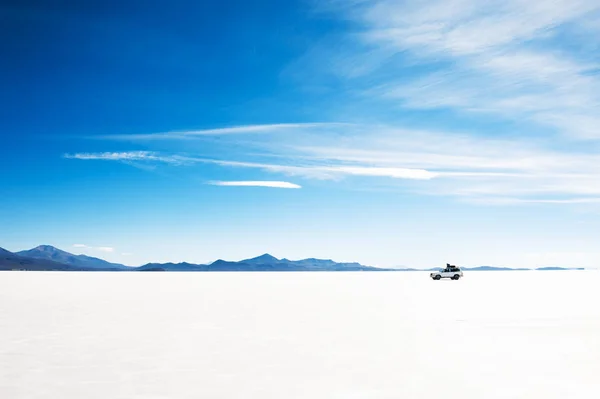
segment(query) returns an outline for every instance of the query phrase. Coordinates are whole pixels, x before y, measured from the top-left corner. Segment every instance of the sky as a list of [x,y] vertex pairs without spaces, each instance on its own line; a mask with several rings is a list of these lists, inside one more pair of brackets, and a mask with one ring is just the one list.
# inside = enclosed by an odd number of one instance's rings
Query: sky
[[203,263],[220,259],[237,260],[268,253],[292,259],[312,257],[357,262],[372,266],[429,268],[443,265],[533,267],[549,266],[598,267],[600,220],[600,4],[595,0],[560,0],[540,2],[521,0],[446,0],[414,1],[365,0],[237,1],[20,1],[0,1],[0,246],[14,252],[43,244],[131,265],[167,261]]

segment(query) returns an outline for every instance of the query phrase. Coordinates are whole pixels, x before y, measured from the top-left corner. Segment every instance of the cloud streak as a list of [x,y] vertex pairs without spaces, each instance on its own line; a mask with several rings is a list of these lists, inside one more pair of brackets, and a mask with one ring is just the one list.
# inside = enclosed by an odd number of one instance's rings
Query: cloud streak
[[126,152],[113,152],[91,153],[84,153],[64,154],[63,158],[69,159],[86,160],[100,160],[107,161],[130,162],[154,162],[179,165],[187,164],[195,162],[193,158],[177,155],[162,155],[157,152],[143,151],[130,151]]
[[273,188],[294,189],[298,189],[302,188],[300,185],[288,182],[282,181],[213,181],[208,184],[218,186],[237,187],[264,187]]
[[288,123],[266,124],[248,125],[234,126],[219,128],[193,130],[173,131],[156,133],[138,134],[121,134],[97,136],[91,137],[97,139],[135,141],[154,140],[182,140],[200,138],[210,136],[235,135],[262,134],[279,134],[296,132],[304,130],[309,130],[335,128],[346,126],[350,126],[350,124],[337,122],[333,123],[324,123],[317,122],[313,123]]
[[348,176],[386,177],[398,179],[428,180],[437,177],[436,173],[421,169],[393,167],[379,167],[356,165],[340,165],[336,166],[324,165],[284,165],[264,163],[216,160],[178,155],[164,155],[157,152],[136,151],[130,152],[86,153],[67,154],[63,156],[68,159],[91,160],[118,161],[122,162],[139,161],[163,163],[181,165],[187,164],[208,163],[231,167],[261,169],[270,172],[302,177],[326,180],[333,180]]
[[[353,58],[367,57],[373,51],[389,55],[380,58],[380,63],[364,70],[364,74],[341,75],[359,87],[363,87],[360,78],[375,84],[363,89],[364,95],[398,103],[406,109],[450,109],[460,113],[482,112],[501,118],[530,123],[551,134],[557,132],[568,137],[580,139],[600,139],[600,64],[594,55],[600,48],[600,3],[594,0],[560,0],[541,2],[518,0],[443,0],[404,2],[389,0],[375,0],[367,2],[334,2],[337,15],[354,22],[358,32],[348,37],[356,38]],[[412,73],[409,78],[389,72],[411,64],[425,67]],[[403,60],[400,66],[389,60],[399,58]]]
[[335,180],[347,176],[387,177],[399,179],[428,180],[437,177],[439,174],[422,169],[415,169],[391,167],[351,166],[307,166],[309,165],[296,166],[259,163],[211,160],[206,162],[218,164],[222,166],[227,166],[245,168],[254,168],[276,173],[282,173],[288,175],[324,180]]
[[115,252],[115,249],[111,247],[96,247],[90,246],[83,244],[74,244],[73,247],[76,248],[87,250],[98,251],[107,253],[111,253]]
[[487,137],[436,132],[412,131],[390,128],[371,129],[345,144],[324,141],[316,145],[299,146],[297,150],[304,156],[325,163],[352,164],[366,164],[379,168],[418,168],[430,172],[432,184],[418,186],[419,192],[436,195],[448,195],[460,197],[476,197],[515,196],[538,202],[545,199],[565,204],[563,196],[579,196],[582,202],[594,202],[589,197],[600,197],[600,155],[592,147],[572,148],[568,151],[557,149],[554,142],[542,142],[525,138],[500,140]]

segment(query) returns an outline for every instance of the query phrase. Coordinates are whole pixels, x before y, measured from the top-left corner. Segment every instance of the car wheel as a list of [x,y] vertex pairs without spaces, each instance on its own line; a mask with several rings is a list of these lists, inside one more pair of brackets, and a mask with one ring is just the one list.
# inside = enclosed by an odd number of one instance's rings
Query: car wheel
[[441,278],[441,276],[439,275],[437,275],[432,278],[435,280],[440,280]]
[[454,275],[453,278],[455,280],[459,280],[460,276],[458,275]]

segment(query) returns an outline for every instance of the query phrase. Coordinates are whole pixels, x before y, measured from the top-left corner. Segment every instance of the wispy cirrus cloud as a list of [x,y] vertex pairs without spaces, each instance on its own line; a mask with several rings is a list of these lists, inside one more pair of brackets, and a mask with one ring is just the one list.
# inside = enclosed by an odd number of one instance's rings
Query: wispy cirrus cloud
[[297,165],[287,165],[247,162],[228,161],[208,160],[204,161],[224,166],[260,169],[275,173],[280,173],[292,176],[300,176],[308,178],[323,180],[334,180],[349,176],[386,177],[400,179],[427,180],[435,178],[438,174],[422,169],[416,169],[393,167],[383,167],[359,165],[337,165],[335,166],[319,164],[303,164],[301,160],[297,160]]
[[501,139],[466,134],[419,131],[379,127],[379,129],[370,129],[344,144],[332,140],[298,146],[295,151],[303,157],[325,163],[369,165],[380,168],[421,168],[431,173],[431,183],[418,186],[419,192],[435,195],[455,196],[469,199],[507,197],[518,199],[523,203],[543,202],[552,203],[588,203],[595,202],[594,198],[600,198],[600,155],[593,146],[564,149],[553,141],[542,141],[525,138]]
[[266,171],[294,176],[300,176],[325,180],[341,178],[345,176],[358,176],[387,177],[401,179],[427,180],[436,177],[436,173],[421,169],[351,165],[309,165],[298,160],[295,161],[296,165],[285,165],[265,163],[219,160],[179,155],[163,155],[157,152],[136,151],[132,152],[90,153],[67,154],[63,157],[71,159],[90,160],[121,161],[122,162],[137,161],[154,162],[181,165],[185,164],[189,165],[199,163],[244,168],[261,169]]
[[302,188],[300,185],[288,182],[282,181],[212,181],[207,184],[218,186],[237,187],[262,187],[273,188],[294,189],[298,189]]
[[134,141],[169,140],[181,140],[199,138],[210,136],[233,135],[291,133],[297,131],[336,128],[344,126],[348,126],[351,124],[336,122],[329,123],[319,122],[311,123],[286,123],[264,124],[233,126],[218,128],[191,130],[174,131],[154,133],[134,134],[120,134],[96,136],[90,137],[97,139]]
[[[224,168],[260,170],[271,175],[291,176],[307,180],[328,180],[335,181],[361,179],[355,186],[375,184],[426,195],[449,196],[475,202],[502,205],[543,203],[552,204],[577,204],[596,203],[600,197],[600,156],[592,147],[586,146],[565,151],[550,141],[538,141],[526,138],[510,139],[498,139],[467,134],[409,130],[380,125],[367,125],[348,131],[344,129],[344,139],[340,140],[341,135],[324,135],[303,134],[282,142],[255,143],[258,147],[276,155],[276,162],[270,157],[248,155],[254,152],[251,143],[246,149],[246,153],[239,155],[244,160],[214,159],[186,155],[155,152],[98,153],[74,154],[71,158],[117,161],[141,158],[153,164],[172,164],[191,167],[209,164],[217,165]],[[165,163],[165,159],[177,161]]]
[[64,154],[63,157],[67,159],[90,160],[116,161],[121,162],[133,162],[137,161],[142,162],[154,162],[179,165],[192,163],[196,161],[192,158],[179,155],[163,155],[157,152],[145,151],[128,151],[124,152],[112,152],[90,153],[84,153]]
[[87,250],[98,251],[108,253],[112,253],[116,250],[112,247],[105,247],[107,246],[97,247],[90,246],[83,244],[74,244],[73,247],[75,248]]
[[[573,139],[600,139],[600,61],[594,56],[600,48],[600,12],[600,3],[594,0],[559,0],[542,2],[519,0],[443,0],[407,2],[390,0],[375,0],[367,2],[330,2],[328,10],[354,23],[355,31],[347,37],[355,43],[354,47],[346,47],[346,58],[358,59],[367,58],[373,52],[380,54],[378,64],[358,70],[363,72],[349,74],[342,68],[342,77],[366,95],[397,103],[405,109],[448,109],[465,114],[480,112],[537,126],[549,134],[557,132]],[[404,67],[411,69],[409,74],[392,73]]]

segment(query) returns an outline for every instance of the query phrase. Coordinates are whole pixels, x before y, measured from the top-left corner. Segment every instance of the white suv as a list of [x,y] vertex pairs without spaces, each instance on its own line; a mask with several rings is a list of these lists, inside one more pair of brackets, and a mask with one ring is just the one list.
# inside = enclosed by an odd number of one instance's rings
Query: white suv
[[463,272],[458,267],[448,264],[446,268],[436,272],[432,272],[430,275],[431,278],[435,280],[439,280],[443,278],[449,278],[453,280],[457,280],[463,277]]

